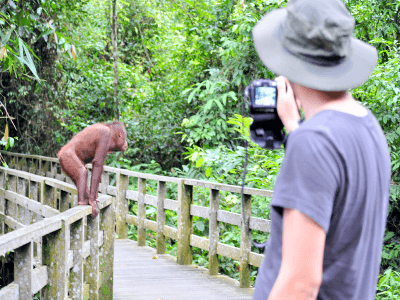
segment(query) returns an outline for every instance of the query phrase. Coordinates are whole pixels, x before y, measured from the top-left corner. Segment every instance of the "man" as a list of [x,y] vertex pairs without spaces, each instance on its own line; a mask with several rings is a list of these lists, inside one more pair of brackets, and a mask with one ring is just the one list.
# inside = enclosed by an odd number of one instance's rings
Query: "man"
[[[254,293],[254,300],[316,299],[325,300],[373,300],[375,295],[388,207],[391,170],[390,157],[384,134],[372,113],[354,100],[348,91],[360,85],[368,79],[377,61],[377,52],[373,47],[353,38],[354,20],[340,0],[290,0],[286,9],[278,9],[265,16],[253,29],[253,37],[258,54],[267,68],[282,76],[276,78],[278,85],[278,113],[289,134],[285,152],[285,158],[278,176],[271,205],[271,234],[265,253],[265,258],[259,270]],[[295,100],[302,107],[306,121],[299,126],[300,117]]]

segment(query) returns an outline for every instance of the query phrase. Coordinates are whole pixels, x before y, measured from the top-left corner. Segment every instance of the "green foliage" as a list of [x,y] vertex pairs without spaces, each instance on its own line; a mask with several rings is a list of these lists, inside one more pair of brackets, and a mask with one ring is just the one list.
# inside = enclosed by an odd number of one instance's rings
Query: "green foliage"
[[400,272],[393,271],[390,267],[383,274],[379,276],[379,283],[378,281],[376,300],[396,300],[400,299]]

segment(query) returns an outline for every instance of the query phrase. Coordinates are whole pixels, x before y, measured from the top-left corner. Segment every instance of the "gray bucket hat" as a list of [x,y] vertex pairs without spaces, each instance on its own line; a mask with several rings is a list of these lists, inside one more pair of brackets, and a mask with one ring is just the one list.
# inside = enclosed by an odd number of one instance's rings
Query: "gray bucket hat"
[[253,38],[258,55],[266,67],[275,73],[287,77],[290,81],[306,87],[323,91],[344,91],[357,87],[366,81],[373,71],[377,61],[377,50],[372,46],[352,37],[354,30],[354,19],[347,10],[343,2],[339,0],[290,0],[285,9],[277,9],[264,16],[253,29]]

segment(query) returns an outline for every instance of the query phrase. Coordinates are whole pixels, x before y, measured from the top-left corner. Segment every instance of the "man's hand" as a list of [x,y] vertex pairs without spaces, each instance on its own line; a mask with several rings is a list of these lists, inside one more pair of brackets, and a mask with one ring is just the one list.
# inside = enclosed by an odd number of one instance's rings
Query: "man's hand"
[[288,79],[282,76],[280,76],[274,79],[277,83],[278,94],[277,105],[277,109],[278,115],[286,129],[289,133],[298,127],[298,122],[300,121],[300,117],[298,109],[292,88]]

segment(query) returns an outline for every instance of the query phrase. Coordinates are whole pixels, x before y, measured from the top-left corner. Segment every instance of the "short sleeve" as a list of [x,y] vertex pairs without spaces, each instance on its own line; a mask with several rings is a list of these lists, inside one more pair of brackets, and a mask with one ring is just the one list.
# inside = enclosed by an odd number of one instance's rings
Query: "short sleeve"
[[271,206],[281,214],[284,207],[295,209],[310,217],[315,221],[328,233],[335,198],[340,186],[340,160],[334,144],[326,137],[321,133],[313,131],[297,130],[291,133],[283,162],[275,185],[273,198]]

